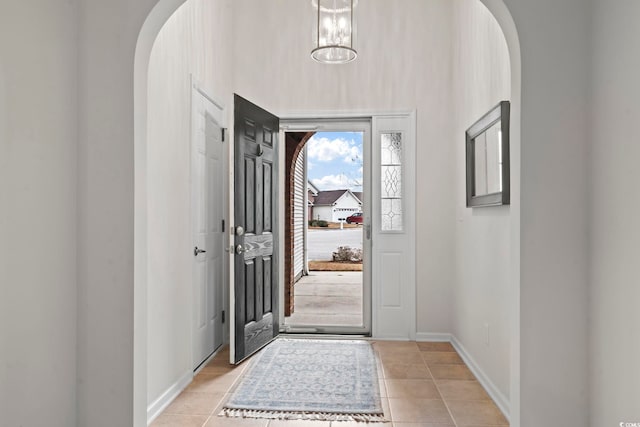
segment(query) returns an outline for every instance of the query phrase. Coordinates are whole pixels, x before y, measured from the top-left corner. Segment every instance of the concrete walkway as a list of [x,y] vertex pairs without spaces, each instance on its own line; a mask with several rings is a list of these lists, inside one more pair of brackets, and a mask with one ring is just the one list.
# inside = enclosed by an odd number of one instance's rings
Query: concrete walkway
[[294,288],[294,313],[289,317],[285,318],[285,324],[300,326],[304,325],[315,326],[362,326],[362,272],[310,272],[310,276],[303,276],[296,284]]

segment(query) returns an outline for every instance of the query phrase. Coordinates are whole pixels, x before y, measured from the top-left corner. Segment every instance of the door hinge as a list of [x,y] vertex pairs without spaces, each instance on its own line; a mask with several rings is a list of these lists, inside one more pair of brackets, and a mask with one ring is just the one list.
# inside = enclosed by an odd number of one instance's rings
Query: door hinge
[[221,223],[222,232],[225,232],[225,221],[226,220],[222,219],[222,225]]
[[225,140],[226,128],[221,128],[221,137],[223,143]]
[[223,324],[226,322],[226,313],[223,309],[221,316],[221,320]]

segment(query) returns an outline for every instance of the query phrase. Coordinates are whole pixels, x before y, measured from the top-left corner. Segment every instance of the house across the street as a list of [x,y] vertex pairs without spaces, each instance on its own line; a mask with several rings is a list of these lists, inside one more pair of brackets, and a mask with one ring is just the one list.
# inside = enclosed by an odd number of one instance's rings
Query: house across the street
[[353,192],[347,189],[340,190],[319,191],[313,203],[311,219],[318,220],[324,220],[330,222],[338,222],[345,219],[352,214],[362,211],[362,193]]

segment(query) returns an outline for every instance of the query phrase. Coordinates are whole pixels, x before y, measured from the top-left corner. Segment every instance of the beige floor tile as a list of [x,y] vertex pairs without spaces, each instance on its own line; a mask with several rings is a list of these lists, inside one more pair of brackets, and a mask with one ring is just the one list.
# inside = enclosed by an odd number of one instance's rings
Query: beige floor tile
[[166,414],[200,415],[210,415],[220,402],[225,394],[223,393],[204,393],[184,391],[170,404],[164,412]]
[[207,420],[208,416],[206,415],[185,415],[167,414],[163,414],[151,423],[151,427],[202,427]]
[[489,396],[480,383],[474,380],[437,380],[436,384],[442,396],[445,401],[454,400],[491,400]]
[[383,368],[381,362],[377,361],[376,364],[377,374],[379,379],[383,379],[384,377],[384,373]]
[[417,351],[391,352],[379,352],[379,358],[383,364],[388,363],[417,364],[425,363],[423,359],[420,352],[416,350]]
[[269,421],[265,419],[237,418],[218,416],[214,413],[209,419],[205,425],[205,427],[267,427]]
[[196,376],[191,384],[187,387],[187,391],[194,392],[206,392],[204,393],[220,392],[227,393],[238,379],[238,375],[235,373],[208,373],[209,371],[201,373]]
[[390,398],[389,403],[391,411],[391,415],[393,423],[400,422],[418,422],[445,423],[454,424],[443,401],[439,399],[400,399]]
[[415,342],[389,341],[377,341],[372,344],[374,349],[377,353],[381,355],[394,354],[415,353],[419,353],[419,350]]
[[432,423],[428,422],[412,423],[399,423],[395,422],[397,423],[393,423],[393,427],[455,427],[455,425],[454,424],[444,423]]
[[489,425],[494,426],[507,426],[508,422],[501,412],[493,402],[489,401],[470,401],[448,400],[447,404],[458,427],[465,427]]
[[367,423],[351,421],[334,421],[331,423],[331,427],[392,427],[394,426],[391,422],[383,423],[374,422],[370,423]]
[[438,352],[429,352],[425,351],[420,353],[423,359],[428,365],[435,364],[464,364],[464,362],[459,355],[455,352],[446,352],[442,351]]
[[408,398],[431,399],[440,399],[441,397],[433,381],[429,380],[399,379],[386,379],[385,382],[387,390],[387,396],[390,398]]
[[434,379],[446,379],[469,380],[474,380],[475,378],[469,369],[464,365],[430,365],[429,368],[432,374]]
[[330,427],[331,422],[327,421],[302,420],[301,420],[270,420],[268,426],[269,427]]
[[441,352],[456,352],[451,343],[445,342],[418,342],[417,344],[418,348],[422,351],[436,352],[440,351]]
[[[180,395],[151,426],[156,427],[201,427],[206,421],[206,427],[410,427],[479,427],[508,425],[506,420],[456,352],[449,343],[424,343],[388,341],[371,341],[376,353],[382,404],[388,423],[361,423],[345,422],[287,421],[224,417],[217,416],[240,375],[247,369],[247,361],[238,367],[228,364],[229,348],[225,348],[201,370],[187,390]],[[456,425],[449,414],[449,409],[456,420]]]
[[207,365],[203,366],[200,372],[204,372],[208,370],[214,370],[218,372],[227,372],[234,371],[239,368],[229,363],[229,359],[228,356],[223,358],[216,358],[210,361]]
[[379,385],[380,397],[388,397],[387,395],[387,391],[384,379],[383,380],[381,376],[379,380]]
[[388,421],[392,421],[392,416],[390,408],[389,399],[387,398],[381,398],[381,405],[383,409],[383,414],[386,420]]
[[385,379],[432,379],[429,369],[423,364],[400,364],[388,363],[383,365],[383,375]]

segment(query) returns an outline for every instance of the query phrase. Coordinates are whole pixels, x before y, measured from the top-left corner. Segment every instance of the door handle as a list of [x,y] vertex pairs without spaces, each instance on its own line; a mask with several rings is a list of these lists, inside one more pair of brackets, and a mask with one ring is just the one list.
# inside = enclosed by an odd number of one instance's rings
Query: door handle
[[242,245],[238,244],[235,249],[236,254],[242,254],[246,250]]
[[206,253],[206,250],[199,249],[197,246],[194,249],[194,256],[196,256],[201,253]]

